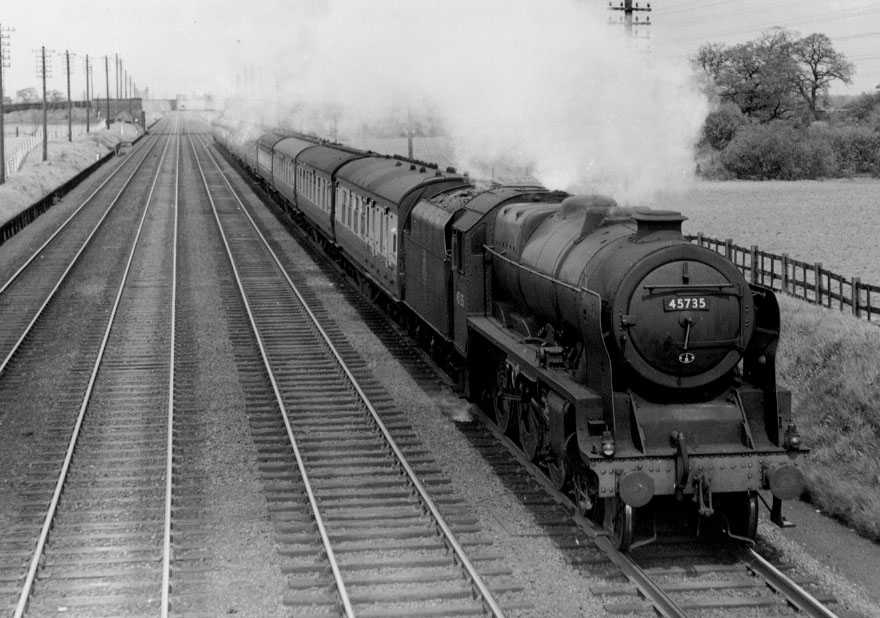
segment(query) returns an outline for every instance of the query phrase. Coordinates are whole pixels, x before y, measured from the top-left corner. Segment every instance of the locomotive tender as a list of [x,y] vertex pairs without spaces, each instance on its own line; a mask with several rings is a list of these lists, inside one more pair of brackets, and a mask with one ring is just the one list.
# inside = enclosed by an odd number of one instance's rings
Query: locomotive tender
[[715,516],[730,536],[749,541],[756,537],[760,490],[771,490],[772,520],[782,526],[781,501],[799,496],[804,482],[793,460],[805,451],[791,417],[790,393],[775,386],[775,356],[781,316],[772,290],[746,281],[735,265],[716,253],[685,241],[680,230],[684,218],[677,212],[622,207],[604,196],[572,196],[538,187],[496,187],[481,191],[464,175],[400,157],[382,156],[296,134],[269,133],[244,144],[236,143],[228,130],[217,126],[216,139],[287,205],[331,252],[341,257],[350,273],[436,354],[458,368],[465,395],[486,405],[498,426],[518,442],[526,456],[544,467],[554,484],[571,490],[580,509],[602,523],[623,550],[653,540],[655,507],[674,496],[700,517]]

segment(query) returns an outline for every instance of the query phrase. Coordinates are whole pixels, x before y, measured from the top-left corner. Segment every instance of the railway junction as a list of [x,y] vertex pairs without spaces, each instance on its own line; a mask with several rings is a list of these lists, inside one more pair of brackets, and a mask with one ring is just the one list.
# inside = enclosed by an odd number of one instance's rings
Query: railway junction
[[627,615],[870,615],[872,606],[804,567],[761,537],[756,547],[675,540],[622,553],[503,435],[451,390],[442,373],[291,224],[215,145],[209,125],[195,114],[169,114],[127,153],[101,168],[42,217],[0,248],[0,527],[0,611],[10,616],[219,616]]

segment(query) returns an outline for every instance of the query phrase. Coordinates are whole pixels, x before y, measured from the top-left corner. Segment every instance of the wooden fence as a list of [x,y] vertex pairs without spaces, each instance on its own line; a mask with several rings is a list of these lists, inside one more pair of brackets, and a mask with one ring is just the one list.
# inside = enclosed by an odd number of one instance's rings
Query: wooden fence
[[871,321],[880,316],[880,287],[863,283],[856,277],[849,279],[823,268],[821,263],[807,263],[790,258],[787,254],[779,255],[760,250],[757,246],[745,247],[734,244],[730,239],[720,240],[699,234],[685,236],[688,240],[724,255],[738,266],[748,280],[815,304],[850,312],[855,316]]

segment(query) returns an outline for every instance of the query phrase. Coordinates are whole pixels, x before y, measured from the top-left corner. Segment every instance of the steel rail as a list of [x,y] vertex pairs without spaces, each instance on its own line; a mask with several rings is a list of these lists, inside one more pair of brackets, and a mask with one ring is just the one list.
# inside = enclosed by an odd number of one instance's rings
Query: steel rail
[[44,521],[13,616],[13,618],[20,618],[24,615],[36,575],[58,506],[81,429],[110,335],[125,287],[147,214],[152,201],[152,197],[162,166],[170,139],[166,140],[136,233],[117,292],[87,386],[68,445],[60,473]]
[[434,520],[447,544],[467,574],[474,590],[481,598],[486,609],[496,616],[504,616],[503,611],[467,556],[445,519],[401,451],[374,407],[327,334],[310,308],[255,222],[208,147],[203,143],[208,154],[227,186],[279,269],[281,273],[309,316],[318,332],[371,416],[410,482],[417,492],[421,501]]
[[606,532],[598,527],[595,523],[580,513],[569,497],[554,487],[540,468],[524,456],[520,448],[507,436],[501,433],[485,414],[480,409],[471,413],[479,418],[482,424],[511,454],[522,466],[528,470],[534,480],[569,511],[573,521],[592,537],[595,543],[624,574],[654,608],[659,615],[669,618],[683,618],[688,616],[661,587],[654,582],[648,574],[630,559],[627,555],[616,548]]
[[172,273],[170,330],[169,363],[168,392],[167,408],[168,412],[167,429],[165,477],[166,482],[164,516],[161,602],[160,618],[167,618],[169,610],[170,590],[171,530],[173,463],[174,390],[175,380],[176,312],[177,280],[177,264],[179,244],[178,231],[179,207],[180,151],[180,142],[179,123],[175,121],[176,135],[176,154],[175,181],[173,209]]
[[761,577],[774,589],[784,596],[788,602],[798,610],[810,616],[825,618],[836,618],[836,614],[832,612],[819,601],[799,585],[780,571],[750,547],[745,547],[740,550],[740,558],[755,572]]
[[191,136],[187,136],[217,224],[234,275],[235,281],[242,299],[268,376],[283,419],[287,434],[292,447],[317,527],[336,583],[339,596],[347,617],[353,618],[355,613],[322,517],[315,493],[312,487],[299,446],[294,434],[287,410],[267,354],[263,339],[259,331],[236,264],[224,230],[200,160]]
[[[150,146],[114,197],[106,210],[82,244],[65,269],[54,286],[35,313],[12,348],[0,364],[0,375],[2,375],[9,363],[20,347],[22,343],[37,321],[80,257],[117,203],[121,195],[128,187],[132,179],[141,168],[144,162],[158,143],[158,138]],[[48,241],[12,276],[16,279],[26,266],[31,263],[48,243]],[[12,279],[0,291],[0,293],[7,288]],[[81,210],[85,203],[77,211]],[[72,219],[72,215],[68,220]]]
[[670,618],[683,618],[688,616],[650,576],[625,554],[616,548],[614,544],[606,533],[600,532],[594,537],[594,542],[637,588],[653,606],[660,615]]
[[[122,170],[123,165],[119,165],[94,191],[85,198],[82,202],[61,224],[52,234],[31,256],[25,263],[20,266],[0,288],[0,294],[4,293],[8,287],[39,255],[94,197],[100,190]],[[134,151],[131,151],[126,157],[126,162],[133,155]]]

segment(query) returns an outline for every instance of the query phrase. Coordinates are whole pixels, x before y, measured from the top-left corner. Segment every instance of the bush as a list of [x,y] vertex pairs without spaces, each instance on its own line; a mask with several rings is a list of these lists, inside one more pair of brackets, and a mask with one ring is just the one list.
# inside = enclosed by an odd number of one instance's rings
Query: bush
[[827,127],[819,126],[811,127],[810,134],[826,142],[833,150],[837,163],[836,176],[850,176],[858,174],[880,175],[880,133],[867,126],[853,125]]
[[722,163],[739,178],[777,179],[793,179],[801,177],[797,172],[799,166],[797,161],[803,158],[798,146],[798,135],[794,128],[786,123],[774,122],[773,123],[743,126],[723,151],[721,157]]
[[875,123],[880,112],[880,93],[864,93],[848,104],[840,110],[840,114],[849,119],[856,122],[870,124]]
[[733,138],[739,128],[746,124],[747,120],[738,106],[731,104],[724,104],[719,109],[709,113],[706,118],[703,128],[703,141],[716,150],[723,150]]
[[721,163],[738,178],[779,179],[790,180],[812,178],[850,176],[856,174],[867,174],[880,175],[880,133],[866,126],[830,126],[824,123],[815,123],[806,130],[799,130],[789,123],[781,121],[766,124],[742,126],[721,154]]

